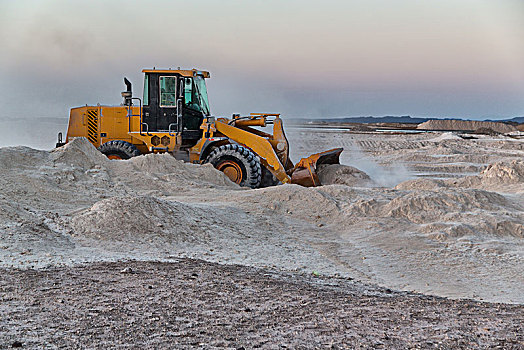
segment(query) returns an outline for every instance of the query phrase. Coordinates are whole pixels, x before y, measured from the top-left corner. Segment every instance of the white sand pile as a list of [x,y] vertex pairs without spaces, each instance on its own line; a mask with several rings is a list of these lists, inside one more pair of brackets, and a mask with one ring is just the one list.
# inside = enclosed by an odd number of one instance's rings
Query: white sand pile
[[96,165],[103,166],[110,162],[104,155],[95,148],[93,146],[86,138],[80,137],[82,138],[75,138],[64,146],[51,151],[51,157],[50,157],[54,164],[64,164],[84,169],[90,169]]
[[499,162],[491,164],[482,171],[479,175],[469,176],[459,179],[446,181],[446,185],[455,187],[478,188],[506,193],[520,193],[524,192],[524,161],[520,160],[514,160],[510,162]]
[[157,198],[145,196],[138,196],[134,197],[116,197],[100,201],[84,212],[75,215],[71,222],[76,235],[89,236],[104,240],[114,240],[118,241],[125,240],[140,240],[141,236],[145,236],[151,239],[163,237],[163,241],[175,242],[188,241],[199,241],[206,238],[211,231],[210,223],[206,218],[206,212],[198,208],[173,201],[168,201]]
[[339,184],[350,186],[362,186],[369,185],[371,181],[370,177],[364,172],[354,167],[338,164],[325,164],[317,167],[317,174],[322,185],[326,185]]
[[51,158],[54,165],[63,164],[86,170],[93,168],[107,170],[112,178],[116,177],[123,181],[128,181],[143,188],[144,182],[147,187],[151,187],[150,181],[167,181],[172,182],[179,187],[180,185],[193,186],[198,184],[206,186],[210,185],[223,186],[233,188],[239,188],[236,184],[232,183],[224,174],[216,170],[210,165],[201,166],[177,160],[169,154],[148,154],[125,160],[110,161],[106,157],[93,147],[91,143],[85,138],[77,138],[68,144],[51,152]]
[[401,183],[396,186],[395,189],[402,190],[437,190],[441,187],[445,186],[444,180],[439,180],[424,178],[416,178],[418,179],[409,180]]
[[[519,206],[499,194],[482,190],[450,189],[442,188],[436,191],[418,191],[398,192],[396,196],[391,199],[379,199],[361,200],[348,207],[345,211],[346,217],[360,219],[365,217],[380,218],[390,218],[403,219],[416,224],[425,224],[440,221],[454,221],[457,215],[466,215],[479,216],[480,220],[485,220],[487,216],[501,212],[520,210]],[[473,225],[477,224],[476,220],[467,222]],[[480,234],[487,233],[479,229]],[[514,235],[509,231],[508,234]]]
[[15,147],[10,147],[0,148],[0,174],[10,171],[19,172],[27,168],[33,169],[33,168],[42,164],[46,161],[49,156],[49,152],[45,151],[37,150],[28,147],[19,146]]
[[520,160],[514,160],[509,162],[504,161],[491,164],[484,168],[478,175],[468,176],[456,179],[448,179],[444,180],[423,178],[414,179],[403,182],[397,185],[394,189],[405,190],[437,190],[440,188],[450,188],[454,187],[483,189],[491,191],[497,191],[505,193],[517,193],[524,192],[524,161]]
[[[465,141],[445,136],[435,142],[435,134],[405,135],[375,135],[332,133],[325,137],[307,134],[308,145],[302,145],[306,156],[314,149],[325,149],[339,145],[347,147],[340,160],[347,164],[355,154],[350,145],[361,144],[361,155],[386,168],[424,169],[431,176],[403,182],[394,188],[365,186],[369,180],[368,175],[352,167],[334,166],[319,170],[325,183],[336,183],[315,188],[286,185],[254,190],[242,189],[212,167],[187,164],[166,155],[146,155],[127,160],[108,160],[84,139],[76,139],[65,147],[51,152],[37,151],[23,147],[0,149],[0,265],[21,267],[122,259],[166,260],[182,256],[188,256],[215,261],[330,274],[340,274],[389,287],[455,297],[471,297],[497,301],[524,302],[521,291],[524,277],[524,201],[519,191],[523,190],[522,143],[517,140],[488,139]],[[457,172],[461,177],[441,179],[434,175]],[[467,172],[491,164],[481,173],[474,176]]]
[[[179,188],[181,186],[194,187],[199,186],[208,187],[224,187],[232,189],[241,189],[238,185],[229,180],[222,172],[218,171],[210,164],[203,165],[187,163],[176,159],[172,156],[168,154],[149,154],[136,157],[124,162],[118,162],[121,164],[113,164],[112,169],[121,176],[140,174],[147,174],[153,181],[165,182],[174,185]],[[142,186],[139,181],[135,181],[137,186]]]
[[445,132],[447,133],[442,133],[442,134],[432,139],[427,140],[429,141],[436,142],[440,142],[446,140],[462,140],[462,138],[455,134],[451,132]]
[[61,205],[65,209],[71,205],[90,205],[99,200],[117,195],[156,191],[165,196],[190,191],[194,188],[198,189],[221,188],[240,189],[222,173],[209,166],[199,166],[179,161],[168,155],[157,155],[153,154],[137,157],[130,160],[111,161],[98,151],[84,138],[77,138],[66,145],[50,152],[34,150],[26,147],[0,148],[0,183],[3,187],[2,193],[30,206],[37,204],[42,208],[58,209]]
[[380,216],[387,217],[404,218],[414,223],[426,223],[434,221],[446,219],[446,215],[453,213],[461,213],[472,212],[476,210],[485,211],[497,211],[502,207],[509,206],[508,201],[502,196],[496,193],[479,190],[451,191],[439,190],[435,191],[409,193],[395,198],[385,205],[381,207],[378,213]]
[[[37,206],[41,208],[52,208],[57,209],[63,205],[67,206],[73,202],[80,201],[84,194],[74,190],[81,186],[94,186],[93,182],[87,185],[92,176],[86,172],[89,163],[87,157],[83,157],[87,167],[80,162],[76,165],[60,163],[54,164],[55,159],[63,159],[62,154],[39,151],[24,147],[0,148],[0,185],[4,196],[29,207]],[[69,148],[75,152],[78,142]]]
[[272,215],[276,214],[281,215],[290,215],[296,218],[310,222],[317,223],[332,219],[337,216],[340,211],[335,200],[324,189],[332,186],[325,186],[313,188],[307,188],[297,185],[285,185],[281,186],[271,187],[261,189],[254,191],[246,191],[243,193],[237,193],[229,198],[246,207],[251,207],[254,209],[261,209],[265,214]]
[[[411,193],[398,197],[388,203],[377,207],[375,216],[403,219],[415,224],[424,224],[413,228],[432,235],[451,235],[456,238],[459,231],[463,235],[468,234],[478,236],[491,235],[501,237],[508,236],[524,238],[524,216],[512,212],[522,209],[510,202],[504,197],[496,193],[478,190],[446,191],[440,190],[435,192]],[[429,224],[443,224],[439,226],[426,226]],[[507,213],[509,209],[513,209],[511,214]]]
[[520,183],[524,183],[524,161],[515,160],[509,163],[504,162],[500,162],[493,164],[489,165],[486,169],[481,172],[480,176],[483,182],[502,183],[511,184]]
[[514,126],[507,124],[495,122],[477,121],[449,120],[430,120],[425,122],[418,125],[416,129],[431,130],[441,130],[474,131],[483,128],[490,129],[499,133],[509,133],[517,130]]

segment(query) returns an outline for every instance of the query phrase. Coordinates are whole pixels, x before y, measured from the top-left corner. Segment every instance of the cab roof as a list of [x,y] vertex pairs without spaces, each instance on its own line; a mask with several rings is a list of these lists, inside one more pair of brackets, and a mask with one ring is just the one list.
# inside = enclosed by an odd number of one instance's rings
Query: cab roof
[[182,70],[178,69],[174,70],[170,69],[158,69],[152,68],[154,69],[143,69],[142,72],[145,73],[150,73],[171,74],[177,74],[181,75],[185,77],[191,77],[199,75],[203,76],[205,78],[209,78],[210,76],[210,72],[195,69],[187,70]]

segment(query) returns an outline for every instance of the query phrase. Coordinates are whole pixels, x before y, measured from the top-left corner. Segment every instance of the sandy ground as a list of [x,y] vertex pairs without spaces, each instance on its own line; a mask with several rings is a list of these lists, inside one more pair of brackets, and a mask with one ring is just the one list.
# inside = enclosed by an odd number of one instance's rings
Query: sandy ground
[[187,259],[169,263],[128,262],[124,263],[96,263],[85,266],[52,268],[47,270],[29,270],[1,271],[4,276],[0,281],[0,349],[18,345],[28,348],[114,348],[156,349],[161,348],[218,348],[241,349],[264,348],[296,349],[329,348],[333,349],[350,348],[388,349],[429,348],[451,349],[462,348],[492,348],[515,349],[524,348],[524,335],[521,325],[524,321],[524,310],[520,306],[469,301],[458,301],[370,287],[344,279],[297,275],[232,265],[221,265]]
[[314,133],[314,147],[325,149],[340,145],[345,148],[341,158],[341,163],[351,165],[369,174],[378,187],[343,189],[330,186],[319,190],[334,200],[343,218],[336,225],[336,240],[324,253],[334,258],[353,256],[360,256],[363,260],[359,270],[365,274],[364,280],[394,288],[452,297],[467,297],[490,301],[523,303],[524,299],[520,289],[524,284],[523,243],[524,231],[523,140],[504,137],[495,138],[478,135],[478,139],[464,140],[451,133],[433,133],[396,135],[358,134],[335,132],[316,132],[295,129],[288,133],[292,141],[294,159],[305,156],[312,147],[309,134]]
[[[348,278],[394,290],[410,291],[449,298],[520,304],[524,303],[524,195],[524,141],[508,137],[487,137],[465,140],[448,133],[430,133],[394,135],[289,129],[292,160],[333,147],[345,147],[340,161],[361,171],[342,171],[330,177],[335,184],[314,188],[287,185],[253,190],[239,188],[210,166],[191,165],[177,160],[168,155],[147,155],[124,161],[109,161],[84,140],[78,140],[52,152],[22,147],[0,147],[0,265],[6,277],[14,269],[34,270],[63,269],[82,263],[113,262],[127,260],[171,262],[181,258],[194,258],[222,264],[235,264],[292,273]],[[21,285],[28,291],[32,285]]]

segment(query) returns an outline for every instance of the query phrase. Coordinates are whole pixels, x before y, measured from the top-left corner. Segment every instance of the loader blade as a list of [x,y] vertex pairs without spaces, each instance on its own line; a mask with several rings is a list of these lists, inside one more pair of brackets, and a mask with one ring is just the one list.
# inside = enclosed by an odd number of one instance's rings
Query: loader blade
[[294,167],[291,174],[291,183],[301,185],[307,187],[313,187],[321,185],[321,183],[316,172],[317,166],[324,164],[340,164],[339,158],[343,148],[334,149],[314,154],[306,158],[301,159]]

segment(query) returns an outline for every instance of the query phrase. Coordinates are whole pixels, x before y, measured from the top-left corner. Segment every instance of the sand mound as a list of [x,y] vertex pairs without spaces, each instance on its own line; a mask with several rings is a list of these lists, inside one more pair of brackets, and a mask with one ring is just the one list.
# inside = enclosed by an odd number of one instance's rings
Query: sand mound
[[[388,198],[389,196],[366,199],[359,199],[343,210],[344,215],[339,222],[343,224],[371,224],[379,229],[388,228],[388,232],[393,235],[401,228],[421,232],[432,238],[442,240],[450,237],[494,235],[500,237],[512,237],[523,238],[524,227],[523,222],[522,207],[497,193],[473,189],[450,190],[444,188],[434,191],[411,191],[405,194],[400,193],[396,196]],[[391,230],[394,225],[397,230]]]
[[459,136],[451,132],[447,132],[435,138],[427,140],[429,141],[436,142],[440,142],[446,140],[463,140]]
[[444,182],[442,180],[438,180],[421,178],[417,178],[403,182],[397,185],[394,189],[403,190],[438,190],[439,188],[444,186]]
[[481,179],[485,182],[507,183],[510,184],[520,183],[524,183],[524,161],[516,160],[509,163],[505,162],[500,162],[489,165],[486,169],[481,172],[480,175]]
[[[332,178],[323,182],[335,184],[313,188],[285,185],[261,189],[241,189],[212,167],[183,163],[168,155],[150,154],[127,160],[108,160],[85,140],[79,139],[55,151],[47,152],[21,147],[0,150],[0,266],[36,266],[125,259],[167,260],[187,256],[221,262],[274,267],[291,271],[337,273],[394,288],[455,297],[479,297],[496,301],[522,301],[524,202],[518,192],[524,190],[522,155],[524,143],[516,139],[492,139],[485,137],[470,141],[456,140],[448,134],[437,140],[428,140],[440,134],[393,135],[330,133],[312,133],[300,138],[303,143],[299,151],[308,156],[312,147],[323,149],[344,146],[349,151],[342,153],[341,161],[364,170],[375,179],[391,178],[400,171],[396,165],[405,166],[423,178],[404,182],[408,177],[395,181],[396,188],[361,185],[361,181],[369,181],[366,174],[350,167],[336,166],[325,169]],[[463,174],[488,164],[493,164],[477,176],[462,178]],[[501,188],[504,195],[486,191]],[[368,166],[365,161],[368,157],[375,166]]]
[[446,180],[446,185],[452,187],[483,188],[483,189],[517,193],[524,191],[524,161],[518,160],[514,160],[510,162],[498,162],[490,165],[482,171],[479,175],[473,176],[469,176],[456,180]]
[[214,186],[227,187],[233,189],[239,189],[240,187],[231,181],[221,172],[217,170],[210,164],[203,165],[187,163],[176,159],[172,156],[168,154],[148,154],[132,158],[118,164],[112,164],[112,169],[120,168],[120,174],[125,177],[126,171],[128,174],[135,173],[151,174],[160,179],[175,184],[184,184],[188,186],[204,185],[206,187]]
[[[478,238],[483,235],[488,235],[492,237],[506,238],[511,237],[519,239],[524,237],[524,225],[517,219],[509,218],[509,220],[505,219],[501,219],[495,215],[487,215],[482,221],[478,220],[467,223],[448,220],[450,222],[438,222],[422,225],[418,230],[427,235],[427,237],[436,241],[443,241],[452,240],[466,236]],[[454,219],[464,219],[464,216],[455,215]]]
[[169,155],[150,154],[133,158],[129,160],[109,160],[84,138],[76,138],[64,146],[52,151],[40,151],[25,147],[16,147],[0,148],[0,197],[11,198],[30,207],[36,207],[43,210],[66,210],[70,206],[89,206],[99,200],[120,195],[149,195],[153,193],[162,196],[168,196],[205,190],[211,188],[239,189],[239,186],[231,182],[226,176],[209,165],[202,166],[181,162]]
[[[72,205],[83,205],[90,203],[102,193],[101,187],[107,188],[107,184],[102,180],[104,171],[96,163],[104,162],[105,158],[85,140],[78,139],[69,146],[51,152],[34,150],[26,147],[0,148],[0,185],[3,195],[29,208],[38,208],[38,210],[57,210]],[[72,159],[76,155],[80,159]]]
[[339,184],[350,186],[360,186],[365,185],[370,183],[371,181],[370,177],[364,172],[356,168],[349,166],[338,164],[326,164],[320,165],[317,169],[317,173],[322,185],[326,185]]
[[425,122],[418,125],[416,129],[431,130],[446,130],[469,131],[474,131],[478,129],[483,128],[490,129],[499,133],[507,133],[511,132],[516,131],[515,127],[511,125],[497,122],[475,121],[451,120],[430,120]]
[[239,191],[234,194],[230,194],[223,200],[233,201],[252,210],[256,210],[260,207],[265,215],[283,214],[311,222],[318,222],[331,219],[338,216],[340,212],[336,199],[330,194],[330,187],[343,187],[348,190],[347,186],[334,185],[311,188],[307,188],[297,185],[292,184],[288,185],[269,187],[255,190],[245,191]]
[[165,174],[183,171],[184,167],[184,162],[176,159],[172,156],[168,154],[164,153],[162,154],[149,154],[136,157],[129,159],[127,162],[134,167],[134,169],[138,170],[142,172],[149,173]]
[[472,212],[476,210],[485,211],[496,211],[503,207],[510,207],[509,203],[503,196],[496,193],[481,190],[449,191],[443,191],[414,192],[395,198],[381,208],[378,215],[389,217],[404,218],[414,223],[425,223],[437,221],[445,219],[449,213],[457,213]]
[[12,170],[10,169],[19,170],[29,168],[41,165],[48,159],[49,155],[47,151],[36,150],[28,147],[19,146],[15,147],[8,147],[0,148],[0,174],[5,172],[7,170]]
[[104,240],[110,240],[119,241],[123,240],[138,241],[145,236],[152,242],[156,240],[173,242],[182,241],[192,241],[197,242],[207,238],[209,229],[206,224],[206,212],[201,209],[174,201],[168,201],[146,196],[136,197],[115,197],[97,202],[88,210],[76,215],[72,220],[72,226],[76,235],[86,236]]
[[100,152],[85,138],[82,137],[73,139],[72,141],[61,147],[51,151],[51,159],[54,164],[64,164],[84,169],[89,169],[97,165],[105,165],[110,161]]
[[[109,160],[101,153],[85,138],[76,138],[64,146],[51,151],[52,167],[59,169],[70,168],[77,172],[80,170],[89,175],[101,177],[112,182],[101,185],[109,186],[126,184],[135,190],[153,190],[157,188],[170,189],[180,189],[186,186],[200,185],[206,187],[223,186],[231,188],[238,188],[238,186],[229,180],[223,173],[218,171],[211,165],[196,165],[177,160],[169,154],[151,154],[143,155],[126,160]],[[70,175],[70,181],[74,179]],[[75,174],[75,178],[80,175]]]

